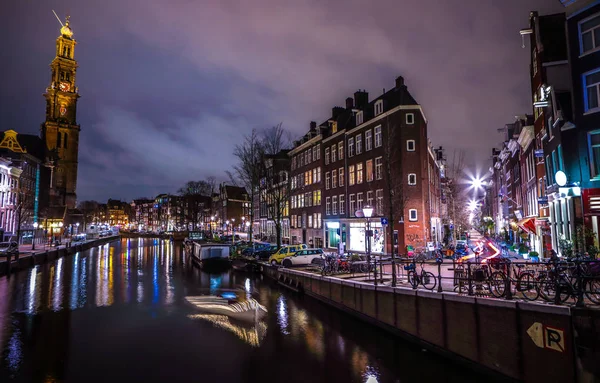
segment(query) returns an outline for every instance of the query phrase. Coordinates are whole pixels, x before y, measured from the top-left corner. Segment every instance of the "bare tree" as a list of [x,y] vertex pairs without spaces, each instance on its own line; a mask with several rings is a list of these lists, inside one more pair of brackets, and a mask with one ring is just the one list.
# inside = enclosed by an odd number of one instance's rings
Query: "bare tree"
[[264,188],[266,191],[266,200],[268,217],[274,220],[275,227],[276,241],[278,248],[281,247],[282,239],[282,230],[283,220],[289,213],[289,208],[290,186],[288,149],[291,145],[290,134],[282,128],[282,123],[279,124],[263,131],[262,138],[264,153],[265,169]]
[[214,190],[215,186],[215,181],[214,176],[206,180],[194,181],[189,181],[182,187],[178,189],[177,193],[181,196],[196,195],[211,196]]
[[233,171],[227,173],[232,180],[238,180],[240,184],[244,186],[249,193],[250,205],[250,220],[249,241],[252,242],[253,236],[254,207],[255,197],[258,192],[261,180],[264,174],[264,163],[263,159],[264,151],[262,142],[257,131],[254,128],[251,133],[244,138],[244,143],[235,146],[234,153],[238,160],[238,164],[233,167]]
[[33,224],[34,206],[34,196],[30,193],[28,193],[24,190],[19,190],[17,196],[18,199],[15,211],[16,216],[16,234],[17,242],[19,242],[21,238],[21,234],[23,226],[30,226]]
[[453,159],[447,168],[445,176],[446,180],[445,185],[445,192],[447,199],[449,217],[453,225],[454,229],[452,234],[455,241],[457,238],[456,233],[457,229],[459,232],[467,229],[469,224],[467,204],[468,206],[468,198],[466,190],[467,185],[461,182],[465,168],[465,150],[459,150],[453,152]]
[[100,203],[96,201],[90,200],[86,200],[88,201],[83,201],[78,204],[78,209],[82,212],[83,220],[83,231],[85,232],[89,223],[93,223],[98,221],[100,217],[99,218],[100,212]]

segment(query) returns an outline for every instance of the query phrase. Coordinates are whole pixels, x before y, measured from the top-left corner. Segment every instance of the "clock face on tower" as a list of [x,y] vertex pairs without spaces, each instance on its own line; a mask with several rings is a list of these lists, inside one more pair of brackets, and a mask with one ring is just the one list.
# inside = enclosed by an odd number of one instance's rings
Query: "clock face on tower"
[[61,82],[59,85],[59,89],[64,92],[68,92],[70,89],[70,84],[66,82]]
[[65,105],[61,105],[59,109],[61,117],[62,116],[66,115],[67,109]]

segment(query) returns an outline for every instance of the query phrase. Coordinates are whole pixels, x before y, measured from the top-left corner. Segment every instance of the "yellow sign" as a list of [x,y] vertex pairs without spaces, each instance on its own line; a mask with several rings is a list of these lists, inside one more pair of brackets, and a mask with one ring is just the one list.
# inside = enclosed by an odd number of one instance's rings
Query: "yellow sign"
[[560,329],[546,326],[539,322],[535,322],[528,328],[527,333],[537,347],[542,348],[551,349],[560,352],[564,352],[565,348],[564,331]]

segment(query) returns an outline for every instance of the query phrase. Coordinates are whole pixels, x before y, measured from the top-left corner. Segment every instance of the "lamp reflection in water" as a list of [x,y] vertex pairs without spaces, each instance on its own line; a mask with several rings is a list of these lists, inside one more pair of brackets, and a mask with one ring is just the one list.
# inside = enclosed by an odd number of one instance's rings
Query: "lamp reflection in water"
[[238,301],[231,303],[230,300],[237,296],[234,292],[229,291],[222,294],[230,298],[228,299],[215,295],[203,296],[186,297],[185,300],[202,313],[187,315],[191,319],[200,319],[208,321],[218,327],[234,333],[240,339],[252,346],[258,347],[266,335],[267,325],[262,319],[266,314],[267,311],[265,307],[252,298],[242,301]]
[[28,314],[34,314],[37,310],[37,304],[38,306],[37,297],[37,286],[38,270],[39,266],[37,265],[30,271],[29,288],[27,300],[27,310]]
[[54,276],[54,287],[52,293],[52,302],[53,300],[52,309],[54,311],[59,311],[62,307],[61,302],[62,304],[62,297],[63,293],[62,288],[62,282],[63,278],[62,274],[63,264],[64,258],[59,258],[56,265],[56,270]]
[[278,306],[278,323],[281,329],[281,332],[285,335],[289,335],[290,333],[288,330],[288,314],[286,300],[284,296],[280,295],[277,306]]

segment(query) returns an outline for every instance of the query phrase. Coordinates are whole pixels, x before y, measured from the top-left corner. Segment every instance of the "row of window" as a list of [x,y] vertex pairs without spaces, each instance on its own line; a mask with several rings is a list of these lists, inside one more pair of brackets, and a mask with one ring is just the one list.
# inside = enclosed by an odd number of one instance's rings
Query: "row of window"
[[321,167],[318,167],[299,174],[291,177],[291,184],[290,186],[292,190],[303,187],[307,185],[315,184],[321,182]]
[[322,145],[318,144],[297,155],[293,157],[292,156],[291,169],[294,170],[299,167],[310,164],[310,163],[315,161],[320,160],[320,156],[321,146]]
[[307,215],[309,216],[303,215],[292,215],[290,218],[290,224],[291,228],[306,228],[304,227],[313,228],[322,228],[322,217],[321,213],[316,213],[312,214]]
[[[355,120],[356,126],[358,126],[364,123],[364,111],[360,111],[356,113]],[[383,113],[383,100],[378,100],[375,104],[375,116],[379,116],[378,115]],[[414,113],[406,113],[405,116],[405,123],[408,125],[412,125],[416,122],[415,121]]]
[[291,198],[291,206],[294,210],[294,208],[299,208],[317,206],[321,206],[321,190],[315,190],[315,191],[303,193],[298,195],[293,195]]

